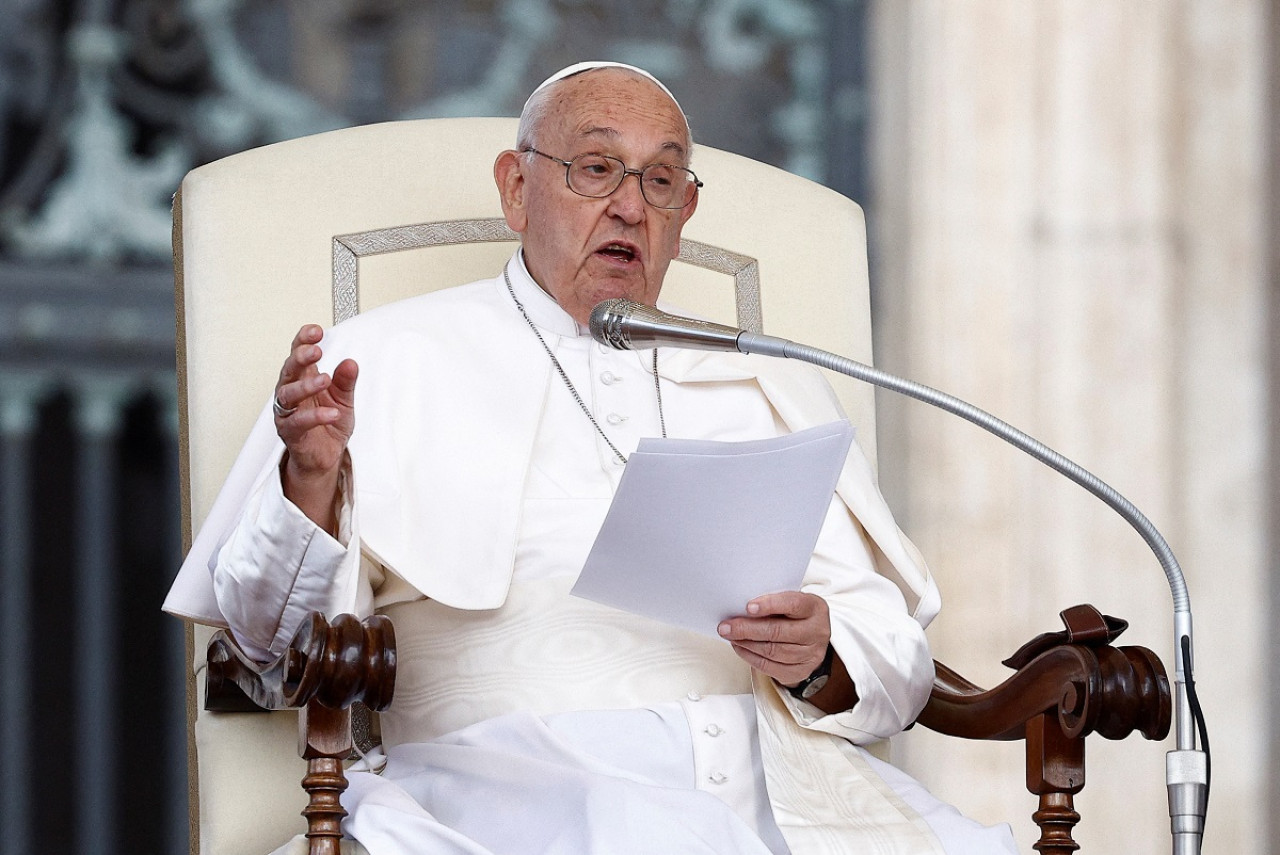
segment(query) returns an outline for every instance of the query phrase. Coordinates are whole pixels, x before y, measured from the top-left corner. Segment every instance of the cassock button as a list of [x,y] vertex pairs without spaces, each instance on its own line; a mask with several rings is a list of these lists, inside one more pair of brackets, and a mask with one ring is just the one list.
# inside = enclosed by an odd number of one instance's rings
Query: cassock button
[[610,413],[606,418],[607,422],[612,425],[619,425],[627,421],[628,417],[626,416],[615,413]]
[[717,737],[721,735],[726,731],[715,723],[711,723],[704,730],[705,733],[712,737]]
[[713,784],[720,785],[728,781],[728,776],[722,772],[718,771],[712,773],[708,776],[708,780]]
[[695,691],[690,691],[687,695],[687,699],[692,702],[698,702],[702,700],[702,695]]
[[610,371],[604,371],[600,376],[601,381],[606,385],[612,385],[622,380],[622,378]]

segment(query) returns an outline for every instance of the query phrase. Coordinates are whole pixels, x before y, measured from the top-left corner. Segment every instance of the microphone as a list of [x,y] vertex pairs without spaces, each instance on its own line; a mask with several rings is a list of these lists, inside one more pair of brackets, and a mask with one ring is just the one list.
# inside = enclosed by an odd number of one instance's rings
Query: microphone
[[[1196,697],[1192,672],[1192,624],[1189,597],[1184,575],[1166,540],[1143,513],[1113,488],[1082,467],[1027,434],[975,406],[940,391],[811,346],[714,323],[674,315],[625,299],[610,299],[595,305],[589,320],[590,333],[598,342],[620,349],[644,349],[662,346],[754,353],[798,359],[919,400],[965,419],[1011,444],[1080,485],[1108,505],[1130,524],[1151,548],[1166,575],[1174,603],[1176,750],[1167,753],[1166,774],[1175,855],[1199,854],[1208,799],[1209,768],[1207,728]],[[1202,748],[1196,748],[1197,731]]]
[[647,349],[662,345],[694,349],[731,351],[738,350],[738,340],[742,330],[719,324],[672,315],[650,306],[625,299],[610,299],[595,305],[589,319],[590,334],[598,341],[618,349]]
[[618,298],[603,301],[594,307],[589,319],[589,328],[592,336],[599,342],[621,350],[647,349],[662,346],[718,351],[736,351],[744,353],[764,353],[768,355],[787,356],[782,350],[786,345],[796,345],[786,340],[707,321],[669,314],[657,308],[625,299]]

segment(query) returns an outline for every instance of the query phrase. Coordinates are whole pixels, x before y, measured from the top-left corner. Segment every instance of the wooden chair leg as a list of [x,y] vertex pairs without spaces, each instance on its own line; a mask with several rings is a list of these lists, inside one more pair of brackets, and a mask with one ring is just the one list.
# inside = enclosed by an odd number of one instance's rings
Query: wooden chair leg
[[309,855],[339,855],[341,834],[340,822],[348,814],[340,803],[341,794],[348,786],[342,767],[342,761],[332,758],[318,758],[308,761],[308,771],[302,783],[309,796],[309,804],[302,812],[308,823]]
[[1042,855],[1070,855],[1081,847],[1072,838],[1073,827],[1080,821],[1080,814],[1074,810],[1072,794],[1055,792],[1040,794],[1040,809],[1032,815],[1033,820],[1041,830],[1041,837],[1033,848]]
[[1080,848],[1071,835],[1081,817],[1074,808],[1073,795],[1083,789],[1085,781],[1084,738],[1067,736],[1063,731],[1056,714],[1042,714],[1029,721],[1026,726],[1027,788],[1039,797],[1039,809],[1031,816],[1040,830],[1040,840],[1032,847],[1042,855],[1070,855]]
[[308,762],[308,770],[301,783],[309,798],[308,806],[302,811],[308,822],[309,855],[340,855],[341,821],[348,814],[339,801],[348,784],[342,762],[351,753],[350,708],[334,710],[312,699],[300,714],[300,753]]

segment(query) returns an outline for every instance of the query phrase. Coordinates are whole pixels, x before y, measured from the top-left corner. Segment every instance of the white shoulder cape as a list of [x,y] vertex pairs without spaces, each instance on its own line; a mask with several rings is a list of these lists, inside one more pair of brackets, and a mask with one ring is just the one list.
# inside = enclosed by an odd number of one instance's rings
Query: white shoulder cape
[[[357,390],[357,426],[350,443],[363,546],[426,596],[458,609],[494,609],[504,602],[511,577],[524,481],[550,370],[549,362],[508,298],[499,278],[428,294],[367,312],[326,332],[321,370],[327,371],[344,358],[353,357],[362,368]],[[282,451],[268,403],[247,438],[165,601],[164,610],[198,622],[226,626],[214,596],[210,566],[250,494],[263,479],[275,476]],[[682,384],[754,380],[790,429],[798,430],[844,417],[833,392],[815,368],[781,359],[699,351],[664,353],[658,371],[665,380]],[[877,487],[870,466],[855,443],[836,489],[876,546],[876,570],[899,586],[914,617],[924,626],[938,613],[939,593],[920,555],[899,530]]]

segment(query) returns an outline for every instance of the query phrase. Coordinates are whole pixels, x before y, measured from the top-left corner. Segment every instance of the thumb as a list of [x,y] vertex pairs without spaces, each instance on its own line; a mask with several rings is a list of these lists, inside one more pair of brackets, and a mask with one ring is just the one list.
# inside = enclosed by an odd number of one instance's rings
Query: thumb
[[358,365],[353,359],[345,359],[335,367],[332,373],[332,382],[330,388],[330,393],[336,403],[342,406],[354,407],[354,396],[358,372]]

